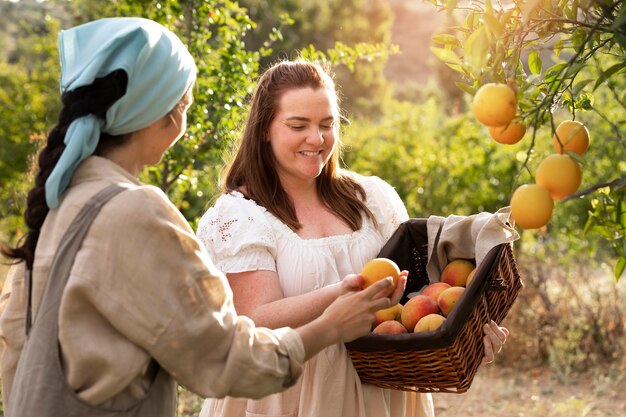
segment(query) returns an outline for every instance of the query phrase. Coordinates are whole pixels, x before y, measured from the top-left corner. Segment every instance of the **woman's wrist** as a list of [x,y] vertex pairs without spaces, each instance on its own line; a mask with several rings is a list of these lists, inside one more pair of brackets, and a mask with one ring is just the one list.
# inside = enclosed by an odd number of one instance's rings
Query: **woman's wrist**
[[332,321],[322,315],[309,323],[296,329],[302,340],[305,352],[305,361],[310,359],[326,347],[341,342],[341,336],[337,328],[332,325]]

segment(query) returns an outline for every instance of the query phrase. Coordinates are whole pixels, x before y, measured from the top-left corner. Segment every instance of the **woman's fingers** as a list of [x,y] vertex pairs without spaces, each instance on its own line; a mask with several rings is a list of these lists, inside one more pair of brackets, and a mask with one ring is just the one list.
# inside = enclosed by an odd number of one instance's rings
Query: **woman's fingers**
[[495,359],[495,354],[500,352],[509,334],[508,328],[498,326],[492,319],[489,323],[484,325],[483,327],[485,335],[483,341],[485,354],[483,360],[486,363],[492,363]]
[[484,348],[484,352],[483,363],[491,363],[494,361],[495,357],[493,350],[492,344],[489,336],[484,336],[483,340]]
[[393,279],[389,276],[378,281],[366,288],[360,291],[361,296],[368,300],[372,302],[373,311],[391,306],[389,295],[390,290],[393,285]]
[[405,274],[401,274],[398,280],[396,287],[393,292],[390,296],[391,304],[392,305],[398,304],[401,300],[406,288],[407,279],[407,275]]
[[489,336],[493,346],[495,354],[499,352],[506,341],[508,334],[508,329],[498,326],[492,319],[489,323],[484,325],[485,334]]

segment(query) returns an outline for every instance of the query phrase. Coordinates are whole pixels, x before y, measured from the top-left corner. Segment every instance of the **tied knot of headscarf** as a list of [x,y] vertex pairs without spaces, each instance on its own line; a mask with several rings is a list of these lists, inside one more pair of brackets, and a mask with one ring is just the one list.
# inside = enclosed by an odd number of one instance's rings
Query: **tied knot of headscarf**
[[73,173],[80,163],[95,152],[102,131],[115,136],[133,132],[148,126],[165,116],[173,109],[194,82],[197,70],[193,58],[178,37],[161,25],[151,20],[140,18],[106,18],[84,24],[59,33],[59,50],[61,62],[61,93],[94,83],[96,78],[103,77],[116,70],[124,70],[128,77],[126,93],[106,111],[105,120],[91,114],[73,120],[67,130],[64,142],[66,146],[45,184],[46,203],[50,209],[58,207],[60,196],[69,185]]

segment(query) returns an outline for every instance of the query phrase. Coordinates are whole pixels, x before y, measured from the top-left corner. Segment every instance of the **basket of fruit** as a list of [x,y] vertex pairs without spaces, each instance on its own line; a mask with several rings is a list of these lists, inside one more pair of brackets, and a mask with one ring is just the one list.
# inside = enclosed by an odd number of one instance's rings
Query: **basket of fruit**
[[374,331],[345,345],[362,382],[384,388],[420,392],[443,392],[462,393],[468,390],[484,354],[483,337],[483,325],[492,320],[500,324],[510,309],[522,285],[510,243],[501,244],[491,249],[478,267],[474,268],[474,260],[452,260],[441,273],[441,280],[436,283],[430,283],[426,270],[428,259],[427,219],[411,219],[402,224],[377,256],[393,261],[399,269],[409,271],[405,293],[399,305],[378,312]]

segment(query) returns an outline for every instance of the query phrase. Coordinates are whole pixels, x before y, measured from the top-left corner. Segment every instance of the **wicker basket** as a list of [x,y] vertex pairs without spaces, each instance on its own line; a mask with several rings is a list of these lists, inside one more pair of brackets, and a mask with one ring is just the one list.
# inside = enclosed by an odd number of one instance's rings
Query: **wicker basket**
[[[483,338],[483,325],[492,319],[498,324],[502,322],[512,305],[522,285],[510,244],[502,244],[492,249],[479,266],[471,283],[444,324],[434,331],[421,333],[397,334],[385,334],[371,333],[345,345],[362,382],[380,387],[406,391],[462,393],[468,390],[484,355]],[[411,219],[403,223],[378,255],[395,261],[400,268],[409,271],[407,286],[402,304],[408,300],[407,294],[417,291],[429,282],[426,271],[427,257],[427,242],[426,219]]]

